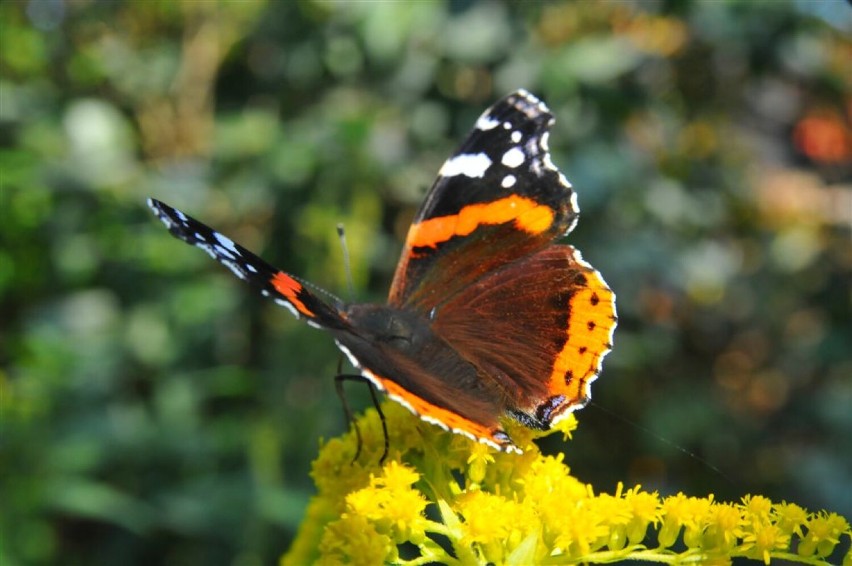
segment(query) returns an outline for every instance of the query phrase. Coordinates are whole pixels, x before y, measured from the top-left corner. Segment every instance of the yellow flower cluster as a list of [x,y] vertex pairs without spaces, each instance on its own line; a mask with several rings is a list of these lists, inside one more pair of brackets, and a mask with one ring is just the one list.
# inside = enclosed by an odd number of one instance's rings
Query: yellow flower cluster
[[[477,564],[604,563],[630,559],[666,563],[729,564],[734,557],[751,558],[769,564],[772,558],[808,564],[823,564],[845,537],[848,546],[852,531],[846,519],[831,512],[809,513],[793,503],[774,503],[762,496],[747,496],[739,503],[720,503],[710,497],[668,496],[619,485],[613,494],[595,493],[592,487],[571,476],[561,456],[543,456],[532,442],[532,432],[521,427],[510,431],[525,452],[521,455],[500,453],[466,438],[422,422],[395,403],[383,404],[393,448],[384,465],[379,464],[384,439],[376,411],[370,411],[357,422],[363,436],[363,449],[356,462],[356,436],[351,433],[325,443],[311,471],[318,490],[292,548],[282,559],[282,566],[309,564]],[[577,423],[572,417],[562,422],[561,431],[568,436]],[[852,566],[852,549],[843,557],[843,566]]]

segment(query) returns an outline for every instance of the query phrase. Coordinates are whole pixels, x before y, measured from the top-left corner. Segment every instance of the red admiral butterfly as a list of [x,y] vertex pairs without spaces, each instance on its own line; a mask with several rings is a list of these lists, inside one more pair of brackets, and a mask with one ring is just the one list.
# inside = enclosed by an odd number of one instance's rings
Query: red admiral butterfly
[[531,428],[544,430],[589,400],[591,383],[600,372],[602,360],[610,349],[616,321],[614,295],[602,278],[572,246],[553,243],[574,228],[579,213],[572,187],[551,161],[547,143],[553,116],[545,105],[523,89],[507,95],[483,113],[462,145],[445,163],[410,227],[386,304],[347,304],[329,294],[320,295],[298,278],[278,270],[223,235],[179,211],[151,198],[147,203],[175,236],[200,248],[310,325],[330,331],[337,345],[368,381],[425,420],[503,450],[518,450],[499,422],[506,415]]

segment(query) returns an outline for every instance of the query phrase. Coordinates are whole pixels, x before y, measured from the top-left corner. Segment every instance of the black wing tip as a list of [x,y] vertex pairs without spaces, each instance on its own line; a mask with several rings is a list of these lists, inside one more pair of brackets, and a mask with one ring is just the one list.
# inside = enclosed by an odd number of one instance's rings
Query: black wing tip
[[531,120],[539,120],[548,125],[552,124],[554,119],[552,113],[546,104],[536,96],[524,88],[519,88],[505,96],[502,100],[514,108],[523,113]]
[[554,123],[555,119],[552,113],[545,103],[525,89],[521,88],[509,93],[496,101],[482,113],[475,125],[475,130],[486,131],[502,126],[508,128],[507,123],[520,126],[526,123],[531,130],[527,133],[536,133],[540,136],[546,134]]
[[156,216],[165,222],[170,217],[175,215],[175,209],[156,199],[149,197],[146,201],[148,207]]
[[152,197],[148,197],[146,200],[147,205],[154,213],[158,215],[171,208],[163,202],[156,199]]
[[519,88],[506,95],[505,99],[506,98],[517,100],[522,100],[530,104],[535,105],[544,104],[540,99],[525,88]]
[[188,223],[195,220],[179,210],[172,207],[156,199],[148,197],[147,204],[155,216],[167,227],[171,234],[178,238],[193,244],[188,237]]

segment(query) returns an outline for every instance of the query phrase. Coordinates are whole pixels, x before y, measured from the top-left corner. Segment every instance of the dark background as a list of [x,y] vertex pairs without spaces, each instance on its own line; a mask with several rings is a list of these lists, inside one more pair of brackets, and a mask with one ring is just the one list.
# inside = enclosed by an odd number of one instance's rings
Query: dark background
[[[331,340],[255,294],[201,252],[171,238],[143,204],[149,194],[178,206],[280,266],[343,296],[347,294],[335,223],[346,224],[358,300],[383,301],[409,221],[440,166],[483,109],[507,92],[523,86],[543,98],[558,118],[550,140],[554,161],[575,185],[583,215],[569,239],[615,288],[620,318],[614,346],[572,443],[545,440],[546,450],[563,449],[574,474],[605,492],[618,483],[733,501],[750,492],[852,516],[852,244],[852,72],[852,9],[841,0],[709,2],[400,2],[394,3],[270,2],[147,2],[31,0],[0,3],[0,563],[193,563],[250,565],[271,563],[289,546],[312,490],[308,471],[321,439],[346,430],[332,381],[338,357]],[[354,390],[351,403],[367,407],[367,396]]]

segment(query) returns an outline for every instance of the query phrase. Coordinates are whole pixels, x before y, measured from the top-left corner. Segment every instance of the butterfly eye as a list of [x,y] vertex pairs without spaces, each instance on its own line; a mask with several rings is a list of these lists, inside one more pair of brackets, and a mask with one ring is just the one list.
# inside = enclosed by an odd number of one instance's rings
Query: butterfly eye
[[389,341],[396,341],[403,342],[407,344],[411,344],[415,336],[415,331],[410,322],[398,316],[391,316],[387,318],[386,329],[386,339]]

